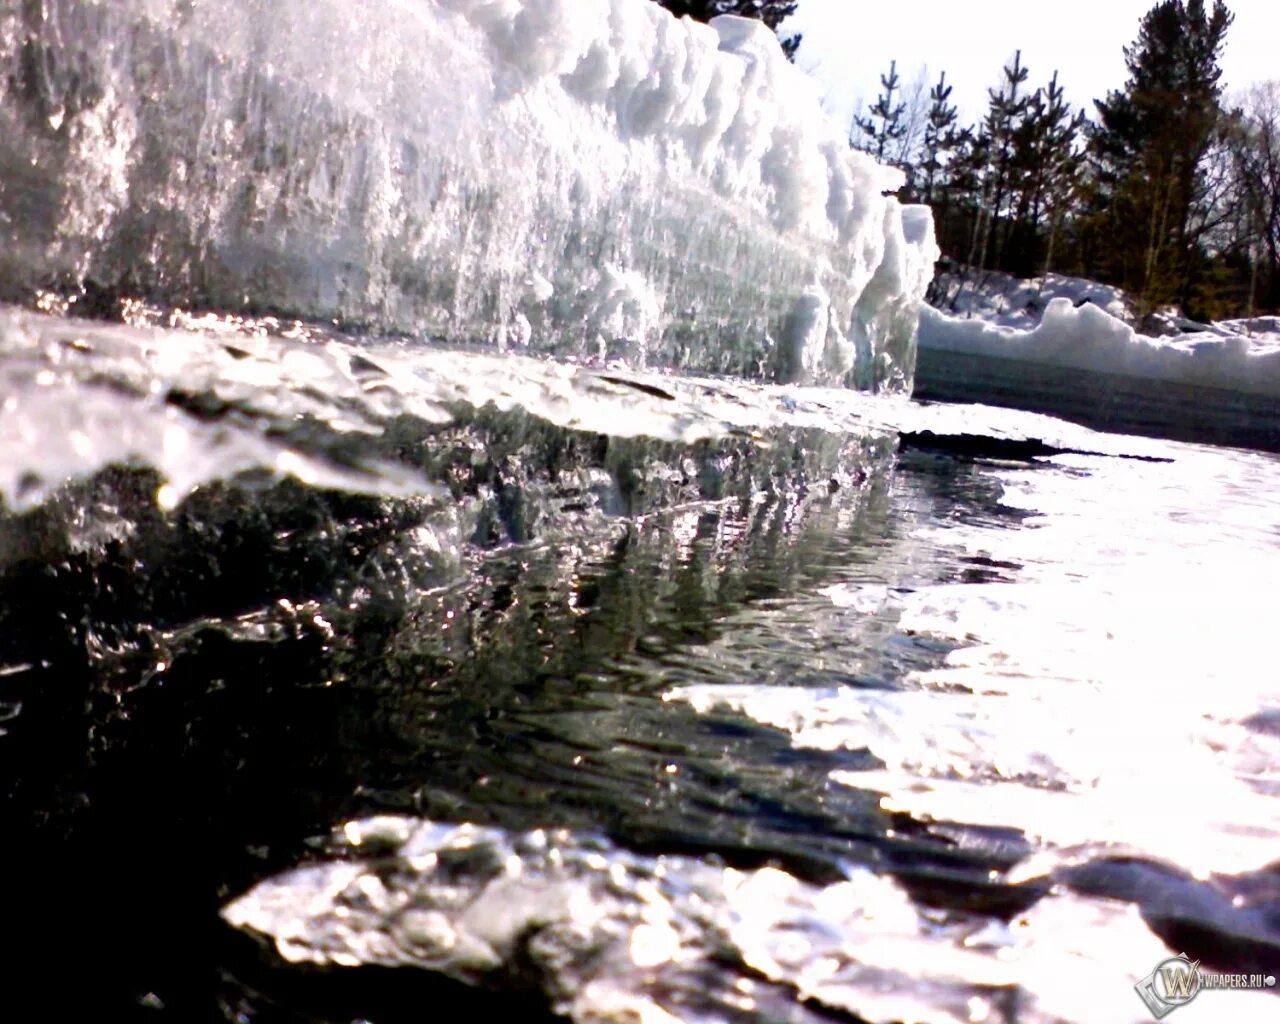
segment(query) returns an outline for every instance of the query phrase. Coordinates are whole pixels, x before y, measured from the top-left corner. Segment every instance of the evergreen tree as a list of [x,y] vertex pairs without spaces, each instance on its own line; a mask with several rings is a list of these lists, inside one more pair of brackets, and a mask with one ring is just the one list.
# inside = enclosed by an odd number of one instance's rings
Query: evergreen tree
[[884,162],[896,143],[903,139],[908,131],[903,119],[907,104],[895,101],[895,96],[899,91],[900,80],[896,70],[896,61],[892,61],[887,75],[881,75],[880,80],[883,91],[871,107],[867,117],[854,116],[854,127],[863,137],[851,136],[849,145],[869,153],[879,161]]
[[980,128],[969,127],[962,133],[956,152],[948,168],[945,192],[952,210],[943,234],[943,248],[969,267],[976,267],[990,218],[992,139]]
[[1212,12],[1207,14],[1203,0],[1163,0],[1143,17],[1136,42],[1124,51],[1129,77],[1124,87],[1096,103],[1100,122],[1090,142],[1095,175],[1094,231],[1106,237],[1104,270],[1111,279],[1137,293],[1149,311],[1173,300],[1191,307],[1203,261],[1202,241],[1211,227],[1206,160],[1223,127],[1219,58],[1233,17],[1221,0],[1214,0]]
[[1084,111],[1071,111],[1056,72],[1045,86],[1028,95],[1024,89],[1028,74],[1018,52],[1003,69],[1000,86],[989,90],[989,108],[980,125],[961,130],[956,127],[956,110],[948,102],[951,90],[943,74],[932,90],[920,165],[920,198],[932,205],[939,242],[944,252],[976,271],[998,269],[1026,277],[1048,270],[1078,199],[1084,166],[1083,153]]
[[1014,161],[1018,133],[1029,106],[1030,98],[1019,91],[1029,77],[1028,69],[1021,64],[1021,51],[1017,50],[1012,62],[1002,69],[1003,79],[999,88],[989,90],[989,108],[982,127],[982,134],[988,139],[991,164],[989,171],[988,207],[977,256],[979,270],[987,267],[989,254],[998,260],[1001,252],[992,253],[993,245],[1000,237],[997,232],[1005,212],[1005,204],[1014,185],[1017,168]]
[[1013,186],[1017,196],[1006,234],[1005,257],[1001,267],[1021,276],[1030,276],[1050,266],[1058,230],[1073,200],[1083,166],[1083,158],[1078,143],[1085,121],[1083,110],[1073,115],[1055,71],[1049,83],[1031,96],[1020,122],[1015,129],[1015,142]]
[[956,129],[957,107],[948,103],[953,87],[946,84],[946,74],[945,69],[940,75],[938,82],[929,92],[929,106],[924,132],[920,170],[922,177],[920,197],[924,203],[933,203],[935,186],[940,180],[941,173],[949,162],[949,157],[956,149],[959,139]]

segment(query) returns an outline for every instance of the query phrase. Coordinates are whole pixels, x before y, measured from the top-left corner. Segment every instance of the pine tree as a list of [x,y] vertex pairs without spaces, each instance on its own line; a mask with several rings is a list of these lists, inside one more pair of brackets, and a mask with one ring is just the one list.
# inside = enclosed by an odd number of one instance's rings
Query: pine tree
[[871,107],[867,117],[854,116],[854,127],[863,136],[851,135],[850,145],[869,153],[881,162],[885,161],[894,144],[904,138],[908,129],[902,118],[908,106],[902,102],[895,102],[895,96],[899,91],[900,80],[896,70],[896,61],[892,61],[887,75],[881,75],[880,80],[883,91]]
[[1148,311],[1174,300],[1187,307],[1194,303],[1198,277],[1203,265],[1202,241],[1211,227],[1205,162],[1220,133],[1223,119],[1219,59],[1233,17],[1221,0],[1214,0],[1212,14],[1206,12],[1203,0],[1164,0],[1143,16],[1136,41],[1124,51],[1129,77],[1124,87],[1096,103],[1100,122],[1090,143],[1095,176],[1094,230],[1107,238],[1105,269],[1111,279],[1138,293]]
[[981,131],[989,141],[991,159],[989,201],[985,227],[977,255],[978,269],[986,269],[990,255],[999,260],[1000,252],[990,252],[999,238],[997,234],[1017,169],[1014,163],[1018,129],[1028,109],[1030,98],[1019,91],[1029,77],[1029,71],[1021,62],[1021,51],[1017,50],[1012,62],[1002,69],[1003,79],[999,88],[988,90],[989,108]]
[[929,92],[930,105],[924,131],[920,169],[922,175],[921,202],[933,203],[935,185],[940,179],[940,175],[958,144],[958,136],[956,131],[957,107],[948,103],[953,87],[946,84],[946,74],[945,69],[940,75],[938,82]]
[[954,211],[944,226],[943,249],[959,258],[968,268],[976,266],[989,222],[992,175],[992,139],[979,127],[969,127],[962,132],[956,152],[948,168],[945,194]]
[[1049,82],[1031,96],[1021,121],[1015,128],[1014,183],[1016,198],[1007,236],[1005,257],[1002,268],[1021,276],[1030,276],[1040,270],[1048,270],[1062,218],[1071,205],[1082,168],[1082,156],[1078,143],[1085,121],[1083,110],[1073,115],[1055,71]]
[[932,88],[921,162],[921,199],[932,206],[939,241],[943,251],[975,271],[998,269],[1026,277],[1047,269],[1077,200],[1082,176],[1084,112],[1070,110],[1056,71],[1047,84],[1028,95],[1024,88],[1028,73],[1018,52],[1003,69],[1001,85],[989,91],[989,108],[980,125],[958,130],[945,73]]

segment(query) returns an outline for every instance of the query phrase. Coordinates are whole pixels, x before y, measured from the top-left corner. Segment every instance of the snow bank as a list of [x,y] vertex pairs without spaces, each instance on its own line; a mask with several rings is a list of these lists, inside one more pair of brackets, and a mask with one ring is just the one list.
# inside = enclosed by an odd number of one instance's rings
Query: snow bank
[[921,313],[915,394],[917,398],[980,403],[1047,413],[1102,430],[1280,451],[1280,323],[1273,317],[1199,325],[1170,308],[1146,319],[1165,334],[1156,338],[1136,332],[1137,306],[1121,290],[1083,279],[1053,275],[1026,281],[988,272],[976,284],[945,275],[935,285],[935,300],[950,306],[951,314],[927,306]]
[[1280,334],[1257,334],[1252,337],[1220,331],[1204,331],[1159,338],[1142,336],[1121,320],[1088,301],[1076,307],[1065,297],[1051,298],[1038,325],[1029,329],[1012,328],[980,319],[961,319],[927,307],[921,312],[919,342],[922,348],[980,355],[1018,361],[1093,371],[1100,373],[1280,397]]
[[983,271],[973,280],[973,271],[966,273],[942,272],[933,283],[934,306],[965,318],[979,318],[1004,326],[1028,329],[1037,326],[1048,303],[1055,298],[1067,298],[1074,307],[1087,302],[1130,324],[1136,323],[1135,305],[1121,289],[1090,280],[1053,273],[1030,279],[1021,279],[999,271]]
[[[397,0],[354,5],[338,0],[123,0],[112,5],[44,0],[0,13],[0,181],[0,296],[28,301],[41,287],[73,288],[83,282],[164,301],[225,309],[262,308],[569,355],[738,373],[775,373],[896,390],[910,386],[915,314],[936,252],[928,212],[905,210],[883,193],[900,187],[901,175],[848,148],[842,130],[822,116],[813,85],[784,59],[773,35],[758,22],[725,17],[708,26],[674,18],[649,0]],[[829,338],[794,340],[816,301],[824,302]]]

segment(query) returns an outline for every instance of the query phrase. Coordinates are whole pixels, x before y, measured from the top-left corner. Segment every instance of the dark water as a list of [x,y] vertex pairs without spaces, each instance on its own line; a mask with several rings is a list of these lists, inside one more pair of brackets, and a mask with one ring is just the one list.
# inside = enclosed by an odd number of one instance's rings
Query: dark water
[[[489,408],[431,429],[399,418],[378,443],[453,490],[446,499],[361,493],[242,475],[169,501],[153,469],[108,467],[0,519],[0,763],[9,932],[18,946],[0,998],[49,1018],[298,1021],[453,1019],[460,1012],[589,1020],[1143,1020],[1132,985],[1164,955],[1184,949],[1220,970],[1274,972],[1280,947],[1280,803],[1280,697],[1267,625],[1280,554],[1280,462],[1267,455],[1091,436],[1071,447],[1130,451],[1170,460],[1140,463],[1104,455],[1012,460],[812,431],[688,445],[611,438]],[[1265,1020],[1274,996],[1208,993],[1179,1018]],[[245,430],[245,412],[182,392],[169,403],[206,424]],[[294,435],[289,411],[266,435],[344,461],[317,425]],[[409,909],[451,937],[443,947],[405,940]],[[902,407],[894,415],[947,430],[956,410]],[[985,412],[987,430],[1014,436],[1034,421]]]
[[[124,564],[24,566],[5,575],[6,623],[28,620],[8,637],[18,661],[31,661],[31,637],[52,618],[64,624],[91,602],[110,603],[115,636],[76,636],[98,656],[73,667],[64,651],[5,680],[23,707],[3,741],[7,775],[19,783],[8,804],[27,834],[19,847],[40,877],[35,911],[60,945],[65,921],[46,900],[96,911],[75,926],[76,945],[101,972],[102,996],[156,991],[169,1006],[217,990],[218,902],[305,851],[304,840],[347,818],[386,810],[507,827],[599,826],[634,848],[714,851],[733,863],[752,866],[775,858],[805,875],[832,878],[844,858],[894,865],[914,877],[917,861],[984,873],[984,857],[959,856],[922,830],[896,844],[883,838],[893,821],[860,793],[834,802],[823,793],[826,772],[876,763],[867,755],[794,752],[784,734],[727,716],[704,717],[659,698],[674,678],[721,678],[726,667],[689,651],[732,633],[743,669],[774,682],[832,681],[811,665],[809,609],[787,603],[851,572],[892,571],[896,545],[887,483],[869,492],[701,508],[621,525],[591,542],[501,550],[479,560],[466,583],[407,600],[378,599],[351,610],[304,592],[244,615],[206,615],[167,631],[135,620],[138,582]],[[849,684],[883,687],[906,665],[938,663],[948,645],[893,634],[891,622],[861,624],[880,642],[837,676]],[[210,573],[255,574],[256,537],[224,538]],[[195,600],[208,607],[235,599],[194,571],[188,585],[209,589]],[[234,587],[267,590],[293,566]],[[839,616],[828,616],[826,646],[842,643]],[[745,608],[759,616],[749,629],[725,621]],[[331,516],[341,498],[314,499]],[[922,487],[912,501],[933,501]]]

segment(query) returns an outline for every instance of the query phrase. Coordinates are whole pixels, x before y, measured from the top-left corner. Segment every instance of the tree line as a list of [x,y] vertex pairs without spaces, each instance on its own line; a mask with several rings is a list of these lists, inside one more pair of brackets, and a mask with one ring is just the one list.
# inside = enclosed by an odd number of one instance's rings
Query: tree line
[[894,62],[882,77],[880,95],[852,122],[850,144],[902,169],[908,180],[902,198],[931,205],[943,253],[972,273],[998,269],[1024,278],[1053,270],[1095,279],[1127,289],[1147,314],[1172,304],[1205,319],[1280,310],[1280,81],[1259,85],[1229,103],[1224,95],[1220,59],[1233,16],[1221,0],[1207,10],[1203,0],[1163,0],[1143,15],[1135,41],[1124,49],[1128,80],[1095,103],[1093,116],[1070,108],[1056,73],[1033,89],[1019,51],[1003,68],[979,123],[960,125],[945,71],[931,88],[903,86]]

